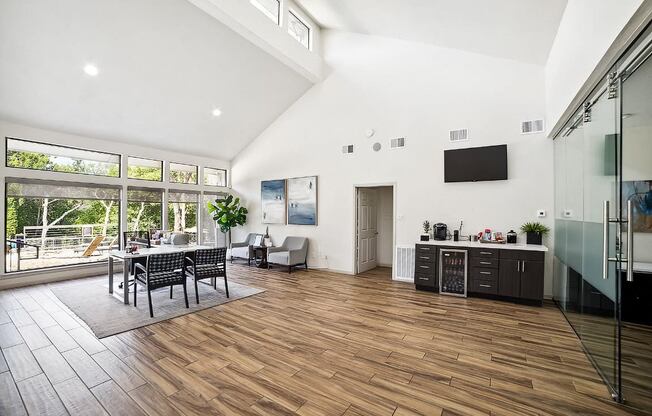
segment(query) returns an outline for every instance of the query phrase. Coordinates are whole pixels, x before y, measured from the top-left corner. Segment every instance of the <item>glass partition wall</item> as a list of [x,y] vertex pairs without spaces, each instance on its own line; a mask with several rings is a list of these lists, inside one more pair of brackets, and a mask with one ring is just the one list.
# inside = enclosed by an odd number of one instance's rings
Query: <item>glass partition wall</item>
[[594,93],[554,140],[555,184],[555,230],[554,299],[581,340],[586,353],[610,389],[614,399],[636,408],[650,410],[652,401],[652,311],[649,306],[652,302],[652,65],[650,36],[646,35],[630,48],[630,52],[617,63]]

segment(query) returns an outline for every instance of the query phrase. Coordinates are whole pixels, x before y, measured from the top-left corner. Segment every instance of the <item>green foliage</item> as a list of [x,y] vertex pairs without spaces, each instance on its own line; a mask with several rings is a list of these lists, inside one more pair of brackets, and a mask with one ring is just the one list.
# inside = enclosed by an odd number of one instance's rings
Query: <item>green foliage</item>
[[541,235],[545,235],[550,231],[549,227],[537,222],[527,222],[521,226],[521,231],[524,233],[540,233]]
[[208,203],[208,211],[211,216],[216,222],[220,229],[224,233],[228,233],[231,229],[245,224],[246,222],[248,210],[240,205],[240,198],[235,198],[229,194],[223,199],[217,199]]
[[429,221],[427,220],[426,219],[423,223],[423,230],[424,234],[429,234],[431,230],[431,226]]
[[158,181],[162,181],[162,171],[160,168],[154,167],[128,166],[128,177],[133,178],[145,180]]

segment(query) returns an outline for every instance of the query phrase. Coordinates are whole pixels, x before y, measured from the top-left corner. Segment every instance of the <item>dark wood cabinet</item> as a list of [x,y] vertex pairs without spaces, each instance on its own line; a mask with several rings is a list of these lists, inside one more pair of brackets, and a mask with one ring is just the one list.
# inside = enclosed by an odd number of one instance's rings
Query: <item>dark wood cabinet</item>
[[536,261],[524,260],[521,262],[520,285],[520,298],[526,300],[542,302],[543,298],[544,274],[544,261]]
[[[544,271],[544,264],[545,252],[537,250],[521,250],[510,248],[492,248],[464,247],[456,246],[455,249],[467,249],[469,256],[469,268],[467,284],[467,293],[471,296],[481,296],[539,305],[543,303]],[[438,258],[440,250],[447,246],[421,245],[417,244],[415,256],[415,284],[417,289],[438,290]]]
[[520,261],[511,259],[500,259],[499,286],[498,295],[516,298],[520,296],[521,284]]

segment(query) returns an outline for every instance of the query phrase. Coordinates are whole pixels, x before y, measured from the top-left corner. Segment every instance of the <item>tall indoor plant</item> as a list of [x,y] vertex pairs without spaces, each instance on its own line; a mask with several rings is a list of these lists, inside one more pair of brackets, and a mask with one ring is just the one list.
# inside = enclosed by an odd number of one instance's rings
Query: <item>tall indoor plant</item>
[[[220,231],[228,235],[229,243],[226,245],[229,246],[231,242],[231,230],[236,227],[244,225],[246,223],[248,210],[240,205],[240,199],[228,193],[225,197],[208,202],[208,210],[213,219],[216,223],[216,227],[219,227]],[[217,241],[217,228],[216,230],[216,243]]]

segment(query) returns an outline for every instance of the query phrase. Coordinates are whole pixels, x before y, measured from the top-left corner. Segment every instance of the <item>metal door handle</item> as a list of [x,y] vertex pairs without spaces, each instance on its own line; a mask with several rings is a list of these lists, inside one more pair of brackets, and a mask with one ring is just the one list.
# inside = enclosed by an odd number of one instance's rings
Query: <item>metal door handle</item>
[[483,255],[492,255],[492,254],[491,252],[487,252],[481,251],[480,254]]
[[633,214],[632,201],[628,199],[627,204],[627,265],[626,274],[628,282],[633,282],[633,267],[634,263],[633,246],[634,242],[633,233]]
[[485,262],[481,261],[480,264],[486,265],[490,265],[493,263],[489,262]]
[[610,203],[607,199],[603,203],[603,268],[602,272],[604,280],[608,279],[609,248],[609,219]]
[[489,275],[491,275],[491,272],[481,271],[480,274]]
[[522,271],[520,269],[520,261],[517,261],[517,270],[518,272]]
[[525,261],[522,261],[521,272],[525,272]]
[[421,259],[430,259],[430,257],[424,256],[420,256]]
[[420,265],[419,267],[421,268],[428,269],[431,267],[427,266]]
[[419,280],[431,280],[429,278],[419,277]]
[[482,284],[479,285],[480,287],[491,288],[491,285]]

